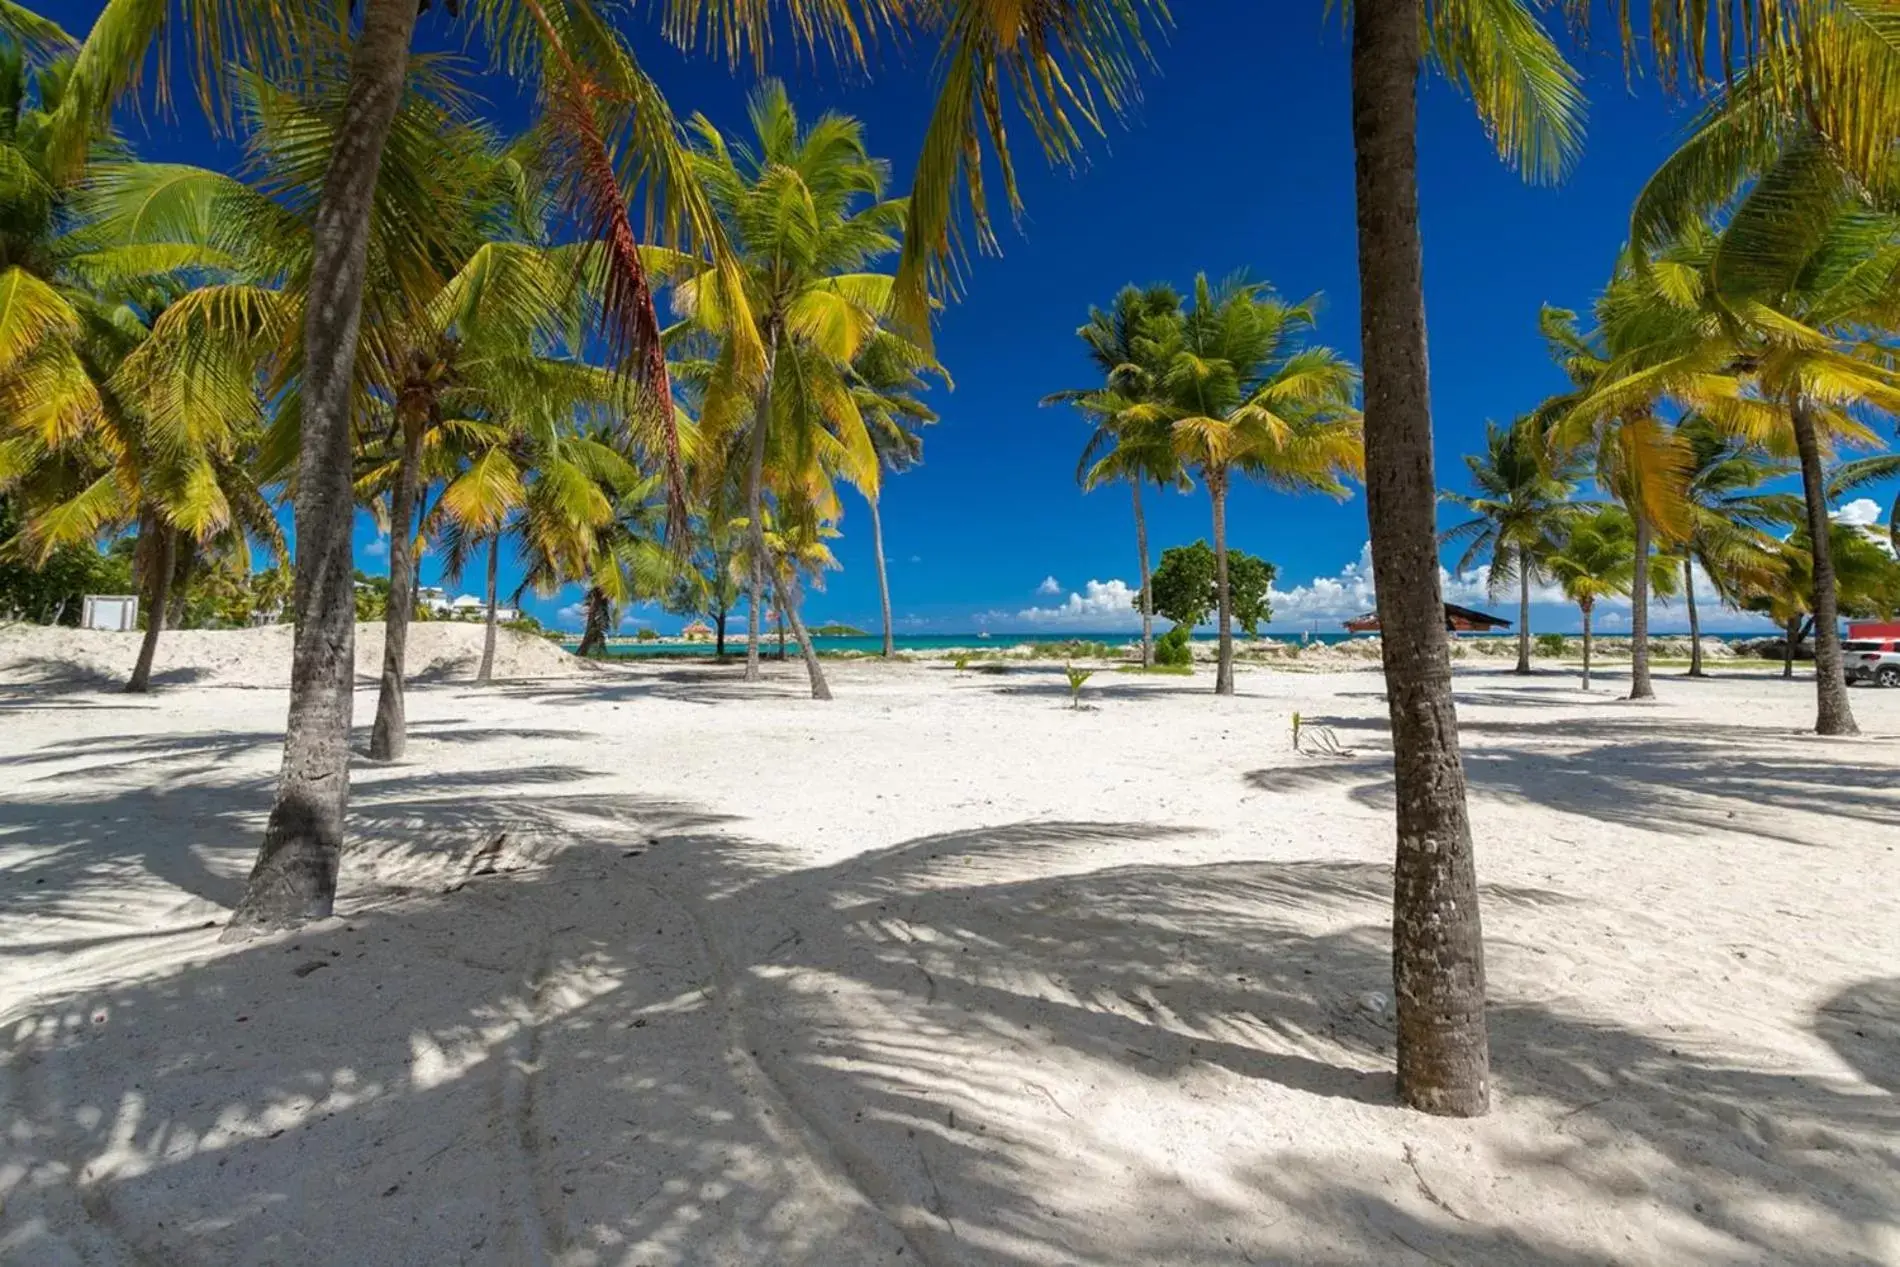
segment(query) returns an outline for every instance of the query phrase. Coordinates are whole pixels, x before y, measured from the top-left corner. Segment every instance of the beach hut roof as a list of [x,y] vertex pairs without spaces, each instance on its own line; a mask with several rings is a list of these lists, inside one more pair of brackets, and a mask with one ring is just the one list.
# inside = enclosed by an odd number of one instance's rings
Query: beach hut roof
[[[1445,602],[1444,608],[1447,631],[1480,632],[1509,628],[1512,622],[1472,609]],[[1353,633],[1377,633],[1381,629],[1378,616],[1375,610],[1344,621],[1344,628]]]

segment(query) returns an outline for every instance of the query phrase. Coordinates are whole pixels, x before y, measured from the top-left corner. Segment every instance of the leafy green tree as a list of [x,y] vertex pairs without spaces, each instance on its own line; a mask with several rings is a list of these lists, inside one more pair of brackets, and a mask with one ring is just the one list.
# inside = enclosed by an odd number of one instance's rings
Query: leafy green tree
[[1204,622],[1217,601],[1215,585],[1215,561],[1213,552],[1204,540],[1185,546],[1171,547],[1164,550],[1152,580],[1153,600],[1156,612],[1177,625],[1191,629]]
[[[1153,579],[1156,610],[1176,625],[1190,631],[1219,607],[1220,598],[1216,557],[1204,540],[1165,550]],[[1276,571],[1273,565],[1241,551],[1228,552],[1229,599],[1233,618],[1251,637],[1257,635],[1259,626],[1272,619],[1269,593]]]
[[1228,563],[1228,578],[1233,620],[1251,637],[1258,637],[1259,627],[1273,618],[1269,596],[1271,585],[1276,575],[1276,567],[1270,563],[1240,551],[1230,551]]
[[1530,586],[1545,575],[1544,562],[1555,548],[1566,523],[1577,511],[1572,502],[1580,472],[1575,458],[1561,454],[1553,461],[1532,419],[1523,419],[1508,428],[1487,422],[1486,453],[1464,457],[1476,493],[1443,493],[1444,499],[1474,516],[1442,533],[1445,543],[1465,546],[1456,566],[1461,574],[1482,560],[1488,564],[1487,589],[1495,599],[1515,579],[1519,589],[1517,674],[1531,674]]

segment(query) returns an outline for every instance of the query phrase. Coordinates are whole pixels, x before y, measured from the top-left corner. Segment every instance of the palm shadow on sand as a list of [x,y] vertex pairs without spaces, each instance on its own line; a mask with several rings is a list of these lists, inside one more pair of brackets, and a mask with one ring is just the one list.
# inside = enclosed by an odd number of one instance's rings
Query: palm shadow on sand
[[[196,1261],[745,1261],[820,1266],[896,1259],[1012,1265],[1079,1262],[1601,1262],[1600,1246],[1541,1221],[1538,1235],[1426,1178],[1417,1158],[1359,1155],[1316,1138],[1232,1150],[1218,1175],[1187,1175],[1146,1143],[1093,1128],[1119,1097],[1254,1086],[1384,1119],[1391,1107],[1389,1020],[1361,1000],[1387,983],[1388,869],[1345,862],[1194,862],[1191,824],[1023,821],[914,838],[822,868],[694,804],[564,790],[584,774],[551,767],[376,779],[353,799],[353,849],[378,860],[381,886],[347,895],[342,917],[292,938],[214,954],[211,929],[157,929],[204,952],[169,976],[43,996],[10,1018],[3,1124],[19,1162],[6,1249],[32,1262],[62,1227],[131,1258]],[[1561,1127],[1509,1162],[1512,1171],[1569,1184],[1595,1149],[1636,1140],[1649,1164],[1642,1198],[1743,1261],[1866,1262],[1892,1225],[1900,1120],[1892,1097],[1894,984],[1856,985],[1815,1013],[1814,1032],[1889,1094],[1756,1070],[1541,1000],[1495,997],[1490,1019],[1501,1094],[1555,1105]],[[33,892],[0,918],[91,917],[106,927],[114,878],[139,869],[221,904],[256,838],[268,781],[221,777],[211,752],[184,802],[155,814],[152,787],[5,805],[0,846],[34,839],[54,846],[18,874]],[[468,859],[500,834],[526,843],[519,869],[471,878]],[[1835,1231],[1826,1241],[1799,1238],[1772,1211],[1791,1202]],[[1562,892],[1491,885],[1487,904],[1562,905]],[[28,940],[4,951],[15,964],[62,948]],[[1136,843],[1175,861],[1116,863]]]

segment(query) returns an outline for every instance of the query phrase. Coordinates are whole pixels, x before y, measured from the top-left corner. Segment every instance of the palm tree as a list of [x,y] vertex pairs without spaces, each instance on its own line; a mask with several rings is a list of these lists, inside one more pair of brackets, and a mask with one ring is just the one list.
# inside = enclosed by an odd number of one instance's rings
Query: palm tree
[[1783,407],[1799,456],[1812,556],[1817,690],[1817,734],[1857,734],[1848,698],[1841,654],[1837,585],[1832,557],[1825,464],[1835,442],[1872,442],[1850,409],[1900,416],[1900,379],[1887,349],[1865,347],[1866,325],[1883,326],[1900,313],[1900,217],[1870,216],[1844,191],[1823,211],[1818,207],[1791,223],[1780,203],[1787,185],[1802,178],[1811,162],[1805,149],[1797,145],[1746,196],[1722,230],[1710,271],[1713,299],[1724,312],[1739,314],[1754,381],[1763,397]]
[[[1785,630],[1783,678],[1792,678],[1795,652],[1807,629],[1816,627],[1814,553],[1805,527],[1800,527],[1776,545],[1773,569],[1748,576],[1741,591],[1742,605],[1771,617]],[[1859,526],[1830,522],[1830,556],[1837,562],[1838,602],[1843,613],[1861,617],[1890,618],[1900,606],[1900,566],[1874,537]]]
[[[72,71],[69,60],[29,65],[27,45],[0,34],[0,490],[13,490],[25,515],[15,543],[31,561],[134,525],[139,528],[138,569],[145,588],[146,633],[127,690],[146,692],[160,639],[201,549],[245,553],[252,537],[274,552],[283,542],[249,466],[261,423],[260,403],[244,368],[199,331],[170,317],[198,301],[224,261],[212,253],[169,250],[119,239],[97,190],[63,180],[54,160],[53,122],[66,99]],[[91,137],[101,171],[143,171],[108,132]],[[48,23],[44,37],[56,46],[65,38]]]
[[[759,678],[759,628],[770,557],[764,543],[767,484],[782,484],[790,462],[807,479],[820,469],[840,471],[867,495],[875,493],[881,472],[871,435],[851,389],[850,366],[871,342],[890,303],[892,278],[864,267],[896,251],[905,203],[884,198],[888,165],[869,156],[858,121],[832,114],[804,127],[778,82],[769,80],[750,99],[753,147],[736,149],[703,117],[694,117],[697,176],[720,215],[741,265],[749,317],[765,353],[763,370],[754,373],[738,353],[738,320],[703,271],[676,283],[677,301],[698,329],[720,341],[717,362],[706,389],[700,424],[714,436],[745,434],[747,505],[753,571],[749,598],[747,680]],[[781,459],[769,482],[767,455]]]
[[1836,179],[1833,159],[1819,154],[1812,139],[1796,139],[1733,205],[1718,229],[1694,228],[1658,259],[1627,274],[1651,299],[1647,307],[1665,312],[1660,327],[1647,330],[1595,394],[1611,409],[1617,400],[1666,394],[1748,441],[1799,454],[1815,579],[1818,734],[1851,734],[1856,730],[1841,669],[1838,615],[1829,536],[1826,461],[1842,444],[1870,446],[1877,441],[1857,414],[1880,412],[1900,417],[1900,373],[1866,330],[1890,328],[1900,309],[1900,217],[1872,211]]
[[1444,498],[1475,516],[1443,533],[1443,541],[1467,546],[1456,567],[1460,574],[1488,555],[1487,585],[1494,598],[1515,578],[1519,586],[1518,675],[1531,673],[1530,596],[1532,583],[1545,575],[1544,561],[1555,548],[1569,519],[1578,511],[1571,501],[1580,471],[1577,461],[1561,457],[1553,464],[1532,419],[1523,419],[1509,428],[1488,422],[1486,453],[1465,456],[1477,494],[1445,493]]
[[[1355,156],[1365,388],[1368,514],[1375,572],[1389,579],[1378,591],[1387,693],[1393,723],[1398,815],[1394,956],[1400,1098],[1415,1108],[1462,1116],[1482,1114],[1489,1105],[1482,938],[1438,580],[1417,171],[1417,82],[1421,62],[1428,59],[1472,97],[1501,155],[1541,178],[1559,175],[1578,148],[1582,105],[1576,78],[1542,28],[1536,8],[1520,0],[1473,6],[1398,0],[1352,10],[1352,122]],[[1762,50],[1786,60],[1793,91],[1771,95],[1781,113],[1799,117],[1820,102],[1845,122],[1843,147],[1863,184],[1878,184],[1900,121],[1893,76],[1867,73],[1893,46],[1878,9],[1743,0],[1735,5],[1651,5],[1646,32],[1620,11],[1617,29],[1625,48],[1644,47],[1669,82],[1705,83]],[[1565,0],[1574,17],[1587,15],[1589,0]],[[1720,67],[1709,66],[1710,50],[1721,49]]]
[[1212,504],[1219,647],[1216,693],[1233,695],[1232,608],[1226,539],[1226,501],[1236,473],[1286,492],[1321,491],[1340,498],[1347,494],[1344,479],[1361,474],[1360,417],[1351,402],[1357,378],[1352,366],[1331,349],[1302,343],[1315,321],[1315,300],[1294,304],[1278,299],[1266,285],[1235,278],[1216,289],[1203,274],[1196,279],[1193,306],[1177,319],[1151,323],[1138,340],[1152,345],[1140,353],[1160,368],[1154,401],[1127,410],[1133,421],[1166,422],[1174,453],[1207,486]]
[[591,410],[613,410],[620,385],[611,373],[577,363],[544,359],[519,362],[510,381],[493,383],[489,400],[493,414],[484,424],[464,424],[463,432],[474,440],[460,471],[441,492],[436,519],[445,577],[460,577],[475,549],[485,553],[485,635],[476,683],[490,683],[496,646],[499,559],[503,539],[513,535],[526,566],[520,593],[531,585],[549,594],[567,582],[586,579],[602,585],[612,545],[621,535],[621,501],[640,486],[640,475],[605,425],[589,429],[580,425]]
[[1761,491],[1763,485],[1787,473],[1788,463],[1731,434],[1700,415],[1691,415],[1678,424],[1677,435],[1688,445],[1686,496],[1690,506],[1690,531],[1681,548],[1681,580],[1690,628],[1691,660],[1688,677],[1704,676],[1694,573],[1698,565],[1710,579],[1723,603],[1738,604],[1744,590],[1764,583],[1774,570],[1775,542],[1765,534],[1768,528],[1799,521],[1801,502],[1787,495]]
[[1103,377],[1102,387],[1056,393],[1044,398],[1042,404],[1071,403],[1095,424],[1077,467],[1077,480],[1086,492],[1112,481],[1127,482],[1131,492],[1139,563],[1142,666],[1154,664],[1152,574],[1141,488],[1148,480],[1162,486],[1181,483],[1181,473],[1166,424],[1135,416],[1132,406],[1153,403],[1161,366],[1140,359],[1159,345],[1144,333],[1150,324],[1177,319],[1182,301],[1174,289],[1160,284],[1143,289],[1130,285],[1117,293],[1112,309],[1091,308],[1087,323],[1076,331]]
[[852,390],[860,414],[864,419],[879,461],[880,475],[878,486],[865,494],[870,513],[882,618],[882,654],[888,658],[895,654],[892,611],[881,518],[882,474],[901,472],[922,462],[922,438],[917,428],[937,422],[937,415],[917,398],[926,387],[925,372],[936,373],[948,385],[948,376],[927,353],[889,331],[877,331],[852,366]]
[[[362,25],[351,50],[345,121],[321,195],[303,361],[314,369],[299,491],[297,540],[301,561],[324,564],[320,578],[299,588],[299,645],[283,775],[257,872],[234,928],[297,924],[331,909],[347,782],[350,648],[346,471],[348,407],[374,187],[408,62],[418,6],[401,0],[366,0]],[[1133,64],[1147,55],[1146,26],[1166,19],[1156,0],[1088,0],[1030,11],[870,0],[862,7],[783,0],[800,40],[850,62],[864,61],[866,30],[889,24],[940,42],[938,98],[918,165],[897,297],[910,329],[927,332],[933,289],[947,290],[955,188],[966,186],[977,241],[991,241],[982,185],[984,140],[1000,162],[1011,207],[1019,205],[1003,129],[1005,96],[1012,93],[1048,156],[1067,161],[1079,142],[1075,117],[1096,125],[1101,112],[1122,110],[1132,98]],[[537,79],[577,212],[606,244],[610,282],[599,322],[619,358],[665,416],[669,395],[658,323],[614,153],[620,143],[659,217],[692,250],[702,243],[722,269],[727,307],[737,314],[745,303],[717,224],[690,177],[665,100],[596,9],[582,0],[518,0],[469,10],[505,70]],[[311,46],[347,41],[330,23],[335,10],[276,4],[217,4],[185,24],[194,34],[201,96],[220,85],[227,55],[251,65],[307,66]],[[94,121],[106,118],[136,78],[167,9],[146,0],[109,0],[80,54],[80,90],[61,113],[61,163],[78,168]],[[778,7],[724,0],[695,10],[674,32],[735,54],[748,44],[763,49],[773,33]],[[735,321],[741,362],[757,365],[764,359],[746,321]],[[23,20],[14,25],[47,39],[58,28]],[[680,487],[676,450],[668,445],[670,488]]]
[[839,566],[826,543],[838,535],[813,504],[798,495],[777,497],[773,523],[762,532],[781,624],[781,660],[784,623],[789,623],[807,670],[813,700],[830,700],[832,695],[802,614],[802,577],[810,577],[816,586],[825,571]]
[[[1548,400],[1539,410],[1554,453],[1588,453],[1593,459],[1596,484],[1612,495],[1632,516],[1637,556],[1651,558],[1659,536],[1665,549],[1684,541],[1691,528],[1687,493],[1689,451],[1664,416],[1668,388],[1656,373],[1656,363],[1682,342],[1697,343],[1705,333],[1696,313],[1684,310],[1667,287],[1656,283],[1661,267],[1685,263],[1668,257],[1648,262],[1650,272],[1624,263],[1594,305],[1595,330],[1580,332],[1574,312],[1545,307],[1539,325],[1552,355],[1576,385],[1574,391]],[[1633,572],[1631,626],[1632,665],[1630,699],[1654,698],[1648,655],[1649,568]],[[1734,377],[1711,372],[1731,394],[1739,388]]]
[[1582,619],[1583,654],[1582,689],[1590,690],[1593,647],[1592,618],[1597,602],[1603,598],[1629,594],[1633,583],[1636,557],[1633,526],[1628,512],[1616,507],[1604,507],[1572,524],[1558,548],[1548,556],[1548,566],[1567,596],[1578,605]]
[[[1597,603],[1605,598],[1632,594],[1638,581],[1637,533],[1634,518],[1622,506],[1607,506],[1574,518],[1555,550],[1548,556],[1547,566],[1568,597],[1579,605],[1583,628],[1583,690],[1589,690],[1593,648],[1592,616]],[[1666,556],[1651,554],[1643,573],[1651,588],[1664,595],[1673,592],[1674,584],[1674,562]]]
[[[511,599],[515,606],[530,588],[546,596],[573,582],[583,583],[586,626],[579,655],[601,648],[621,609],[633,601],[664,596],[680,569],[662,542],[665,515],[663,480],[660,475],[643,475],[622,451],[623,440],[609,426],[598,426],[562,444],[559,458],[572,473],[573,489],[568,497],[528,497],[522,543],[524,574]],[[589,482],[612,507],[605,519],[600,516],[597,502],[583,490]]]

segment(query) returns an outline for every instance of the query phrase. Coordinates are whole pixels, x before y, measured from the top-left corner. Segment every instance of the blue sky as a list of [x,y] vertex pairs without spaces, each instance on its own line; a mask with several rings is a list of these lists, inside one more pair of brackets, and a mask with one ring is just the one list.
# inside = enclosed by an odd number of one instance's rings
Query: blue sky
[[[1134,114],[1090,146],[1077,170],[1050,169],[1018,126],[1016,159],[1027,211],[1018,229],[1002,228],[1002,256],[977,258],[939,330],[939,352],[957,387],[932,399],[943,420],[927,433],[924,465],[887,483],[883,517],[899,631],[1110,630],[1130,621],[1120,606],[1137,573],[1127,494],[1116,488],[1082,496],[1072,478],[1086,427],[1071,412],[1037,406],[1044,393],[1091,381],[1075,327],[1124,282],[1174,281],[1244,269],[1291,296],[1324,293],[1319,339],[1358,357],[1347,48],[1326,7],[1205,0],[1182,7]],[[1581,162],[1561,186],[1530,187],[1498,161],[1467,103],[1441,81],[1427,82],[1421,118],[1421,183],[1439,483],[1463,486],[1462,454],[1480,447],[1486,418],[1509,419],[1564,385],[1534,329],[1540,303],[1586,308],[1623,241],[1631,199],[1683,128],[1689,111],[1644,82],[1631,86],[1613,49],[1573,50],[1588,77],[1589,139]],[[1241,486],[1230,499],[1230,543],[1278,565],[1277,627],[1336,629],[1339,617],[1369,605],[1363,499],[1290,498]],[[775,66],[804,114],[835,107],[863,118],[873,150],[891,159],[904,186],[931,98],[929,51],[891,49],[867,79],[784,60]],[[737,130],[751,79],[707,58],[686,58],[642,35],[642,54],[681,115],[698,110]],[[878,604],[864,507],[850,500],[836,551],[843,565],[809,601],[809,617],[876,627]],[[187,94],[172,120],[124,123],[146,156],[211,164],[231,161],[231,146],[210,141]],[[1209,512],[1204,495],[1149,497],[1152,550],[1207,535]],[[357,531],[359,567],[384,571],[386,554],[365,519]],[[524,600],[541,619],[579,627],[560,613],[577,594]],[[1535,614],[1540,629],[1574,629],[1575,610],[1552,603]],[[96,6],[55,3],[49,11],[81,32]],[[507,126],[526,118],[521,102],[507,99],[492,111]],[[674,629],[681,619],[645,609],[629,620]],[[1748,628],[1745,618],[1706,612],[1705,628]],[[439,44],[447,27],[438,10],[423,38]],[[1682,625],[1680,606],[1656,613],[1663,629]]]

